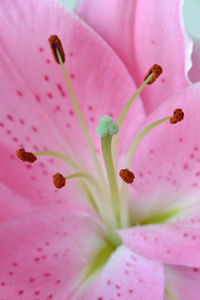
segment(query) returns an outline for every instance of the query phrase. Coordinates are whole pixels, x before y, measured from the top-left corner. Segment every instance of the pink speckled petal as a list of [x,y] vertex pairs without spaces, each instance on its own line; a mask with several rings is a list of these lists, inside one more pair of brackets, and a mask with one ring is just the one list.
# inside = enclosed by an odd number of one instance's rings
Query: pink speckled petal
[[40,156],[36,162],[32,164],[23,162],[16,158],[15,149],[1,146],[0,153],[1,153],[0,168],[0,208],[1,206],[0,215],[0,220],[2,220],[36,210],[67,211],[68,213],[74,211],[78,212],[83,211],[88,211],[89,209],[87,199],[81,189],[80,183],[78,179],[67,180],[65,188],[57,189],[53,184],[52,175],[59,172],[65,175],[69,174],[69,168],[65,163],[52,158]]
[[[57,33],[63,42],[63,46],[66,53],[66,66],[73,87],[96,148],[100,149],[100,140],[96,135],[96,128],[99,118],[104,114],[110,114],[116,120],[120,110],[135,90],[134,84],[126,69],[112,50],[87,26],[77,17],[66,11],[66,9],[54,1],[49,0],[31,0],[27,2],[21,0],[5,1],[0,4],[0,20],[1,28],[6,28],[0,32],[0,79],[1,85],[0,108],[0,151],[1,155],[0,168],[0,179],[5,188],[2,200],[12,196],[16,201],[16,214],[38,208],[62,210],[67,208],[71,210],[76,201],[85,201],[79,192],[76,179],[69,181],[64,189],[57,191],[52,184],[52,174],[59,172],[67,175],[73,171],[66,165],[50,158],[39,157],[37,162],[32,165],[17,161],[15,152],[18,147],[25,147],[27,151],[51,150],[60,152],[72,157],[77,162],[82,158],[82,163],[86,163],[88,168],[91,164],[91,160],[86,143],[73,109],[65,84],[60,66],[54,60],[49,46],[48,39],[51,34]],[[134,132],[144,115],[142,104],[139,98],[130,112],[127,122],[134,118]],[[4,204],[5,217],[9,217],[8,205]],[[123,135],[124,141],[129,137],[126,131]],[[13,206],[10,216],[14,213]],[[22,200],[19,204],[20,196]],[[24,205],[25,200],[28,204]]]
[[192,45],[190,40],[186,38],[181,25],[181,14],[182,0],[159,1],[155,0],[129,0],[125,1],[117,0],[104,0],[100,1],[86,0],[80,0],[76,10],[80,16],[108,42],[119,55],[122,59],[138,85],[142,82],[145,74],[150,66],[156,63],[161,65],[164,71],[163,74],[156,83],[144,90],[142,94],[146,110],[150,112],[172,94],[187,85],[185,77],[185,72],[190,60],[191,49]]
[[[76,160],[81,157],[91,163],[86,142],[76,116],[68,93],[60,66],[53,59],[48,40],[49,36],[56,33],[62,41],[66,56],[65,66],[69,75],[73,88],[96,148],[100,149],[100,141],[96,134],[95,130],[100,117],[105,114],[110,114],[115,121],[123,105],[128,100],[135,90],[133,81],[123,64],[112,50],[87,26],[77,17],[66,11],[64,7],[54,1],[48,0],[41,1],[37,0],[31,0],[27,2],[20,0],[11,1],[6,0],[1,3],[0,10],[0,26],[8,30],[2,30],[0,36],[0,64],[1,72],[0,79],[1,83],[0,122],[1,138],[9,148],[23,145],[34,151],[46,147],[51,150],[59,151],[73,156]],[[128,119],[134,118],[136,123],[141,119],[143,112],[141,100],[136,102]]]
[[136,254],[129,250],[124,246],[119,246],[112,255],[107,263],[99,273],[89,280],[71,300],[86,300],[91,299],[96,300],[117,299],[132,300],[130,299],[162,300],[164,291],[164,279],[165,281],[163,266],[160,264],[144,258]]
[[150,259],[164,263],[169,264],[199,267],[200,265],[199,244],[200,246],[200,219],[199,218],[195,224],[193,220],[185,222],[180,222],[165,224],[160,224],[141,226],[137,226],[132,228],[119,231],[119,234],[123,242],[128,248],[142,256],[146,257]]
[[[152,220],[152,217],[158,217],[169,213],[168,217],[178,217],[178,212],[184,215],[191,215],[199,213],[200,204],[199,197],[199,192],[200,186],[199,182],[200,172],[200,142],[199,138],[200,84],[197,84],[185,89],[171,97],[164,103],[157,108],[146,120],[143,128],[163,117],[171,115],[176,108],[182,108],[185,114],[184,118],[180,123],[172,124],[168,121],[155,128],[146,136],[142,140],[134,153],[130,169],[134,171],[135,175],[134,183],[128,187],[129,189],[130,200],[132,204],[132,218],[133,223],[144,222]],[[121,168],[124,161],[121,156]],[[175,215],[173,210],[177,210]],[[123,156],[125,157],[126,151]]]
[[1,264],[0,275],[0,299],[18,300],[55,299],[63,300],[70,299],[70,295],[80,282],[90,260],[92,255],[104,244],[93,232],[88,216],[82,217],[59,214],[35,213],[33,214],[28,214],[22,217],[3,222],[1,222],[0,231],[0,260]]
[[[196,268],[168,266],[166,266],[166,283],[168,290],[174,298],[174,299],[189,300],[198,299],[200,294],[200,284],[199,286],[200,278],[200,269]],[[168,298],[171,299],[173,298]]]

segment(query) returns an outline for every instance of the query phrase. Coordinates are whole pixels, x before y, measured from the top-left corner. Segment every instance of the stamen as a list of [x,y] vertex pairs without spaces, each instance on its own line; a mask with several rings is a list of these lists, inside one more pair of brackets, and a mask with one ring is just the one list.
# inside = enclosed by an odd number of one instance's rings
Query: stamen
[[154,74],[153,75],[148,83],[149,84],[151,84],[156,81],[156,80],[160,75],[162,72],[162,67],[156,64],[154,64],[149,70],[146,76],[145,77],[145,81],[149,76],[150,74]]
[[48,40],[52,51],[52,53],[57,63],[60,64],[59,57],[58,59],[57,51],[58,51],[61,57],[62,61],[63,64],[65,61],[65,54],[63,49],[62,44],[60,40],[57,35],[51,35]]
[[127,169],[121,169],[119,173],[119,174],[123,181],[127,183],[128,184],[134,183],[133,182],[135,178],[135,177],[134,173],[130,171],[130,170],[126,168]]
[[22,149],[18,149],[16,152],[17,157],[21,160],[25,162],[29,162],[31,163],[36,162],[34,161],[38,159],[37,158],[34,154],[30,152],[26,152],[24,148],[20,148]]
[[[126,104],[122,110],[118,119],[117,123],[119,127],[120,128],[122,124],[129,109],[136,98],[141,92],[147,84],[154,82],[159,75],[160,75],[162,71],[162,67],[158,65],[154,65],[149,71],[145,78],[144,82],[142,84],[139,88],[130,99]],[[112,151],[114,159],[115,163],[116,161],[117,151],[118,137],[119,136],[115,136],[113,139]]]
[[80,165],[79,165],[69,157],[65,155],[58,153],[60,152],[52,151],[41,151],[37,152],[32,153],[36,156],[48,156],[57,158],[63,161],[75,169],[80,169]]
[[175,109],[174,112],[173,117],[170,118],[170,122],[171,124],[175,124],[183,120],[184,116],[184,111],[183,113],[182,109]]
[[61,188],[65,186],[66,181],[65,177],[61,174],[59,173],[57,173],[53,175],[53,183],[55,186],[55,187],[60,189]]
[[56,49],[56,55],[61,66],[66,84],[75,110],[77,116],[81,126],[87,142],[92,158],[98,174],[105,188],[106,184],[106,183],[103,172],[100,165],[98,158],[96,154],[95,149],[90,136],[84,119],[82,114],[75,96],[68,77],[67,73],[63,64],[62,53],[60,53],[60,50],[57,46]]

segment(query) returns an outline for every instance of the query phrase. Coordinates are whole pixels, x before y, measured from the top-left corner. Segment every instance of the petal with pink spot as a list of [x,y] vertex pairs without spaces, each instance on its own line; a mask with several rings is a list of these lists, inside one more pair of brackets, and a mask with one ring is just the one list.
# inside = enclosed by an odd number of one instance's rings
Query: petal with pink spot
[[160,264],[144,258],[127,249],[125,246],[119,246],[112,255],[104,267],[96,275],[83,285],[81,289],[74,295],[73,300],[87,300],[85,299],[100,300],[123,299],[129,300],[134,299],[157,300],[162,300],[164,291],[164,281],[165,279],[163,266]]
[[129,71],[138,85],[140,85],[147,71],[155,63],[162,65],[164,71],[162,77],[154,84],[145,89],[142,94],[146,110],[149,113],[172,94],[182,88],[188,85],[185,78],[185,73],[190,61],[192,46],[191,40],[187,39],[183,29],[181,17],[182,1],[178,0],[161,1],[153,0],[126,0],[128,1],[114,0],[110,1],[104,0],[100,1],[86,0],[82,0],[78,2],[76,10],[79,15],[108,42],[123,60]]
[[[2,140],[11,148],[15,148],[23,145],[33,150],[42,150],[46,148],[70,155],[76,160],[81,157],[87,160],[87,165],[91,161],[85,139],[79,124],[67,90],[60,66],[53,59],[48,40],[50,35],[56,33],[62,41],[66,56],[65,64],[75,95],[80,106],[96,149],[100,150],[100,142],[95,130],[101,115],[110,115],[116,120],[124,104],[131,96],[135,90],[135,85],[123,64],[112,50],[87,26],[77,17],[66,11],[64,7],[53,1],[47,1],[31,0],[27,2],[20,0],[15,0],[11,2],[6,0],[0,6],[0,23],[2,28],[6,28],[0,35],[1,52],[0,67],[2,71],[0,79],[2,85],[0,107],[0,126]],[[136,102],[129,116],[129,120],[133,118],[139,122],[144,115],[141,101]]]
[[[180,123],[172,124],[168,121],[155,128],[144,137],[136,149],[132,160],[130,169],[134,171],[135,177],[134,184],[129,186],[129,195],[132,208],[132,223],[148,223],[155,217],[161,217],[159,222],[166,221],[163,216],[176,217],[182,215],[187,215],[189,216],[196,215],[200,207],[199,197],[200,155],[199,128],[199,118],[200,104],[199,100],[200,94],[200,85],[196,84],[183,90],[171,97],[164,103],[157,108],[145,121],[140,131],[150,124],[166,116],[171,115],[176,108],[182,108],[185,114],[184,118]],[[128,149],[124,152],[120,163],[122,167]]]
[[[200,294],[200,284],[199,286],[200,278],[200,269],[198,268],[180,267],[170,266],[166,266],[166,282],[167,288],[169,292],[174,298],[174,299],[189,300],[198,299]],[[171,299],[173,298],[168,298]]]
[[0,298],[14,300],[57,299],[62,300],[69,299],[70,295],[77,287],[82,279],[83,275],[92,255],[105,243],[95,234],[91,226],[90,219],[86,216],[80,216],[46,213],[32,213],[7,221],[1,222],[0,233],[0,259],[1,263],[0,276]]
[[200,246],[200,219],[198,219],[197,223],[186,221],[188,222],[180,222],[165,224],[160,224],[141,226],[137,226],[132,228],[119,231],[119,234],[123,242],[128,248],[142,256],[167,264],[190,266],[199,267],[200,265],[199,244]]

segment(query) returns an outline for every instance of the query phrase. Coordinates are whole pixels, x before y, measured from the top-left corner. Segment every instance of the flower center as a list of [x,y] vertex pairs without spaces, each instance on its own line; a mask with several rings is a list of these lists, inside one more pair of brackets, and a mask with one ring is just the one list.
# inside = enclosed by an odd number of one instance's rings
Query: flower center
[[53,55],[57,63],[60,64],[71,99],[78,119],[82,128],[94,166],[96,176],[89,174],[87,170],[80,170],[79,164],[69,157],[54,151],[42,151],[33,153],[27,152],[23,149],[17,150],[17,156],[23,161],[27,161],[32,163],[36,160],[38,156],[46,155],[55,157],[62,160],[73,168],[74,173],[66,176],[57,172],[53,177],[53,184],[58,188],[62,188],[66,185],[66,181],[76,177],[80,182],[88,201],[95,211],[104,225],[101,230],[106,238],[112,245],[116,246],[120,244],[120,240],[114,231],[118,228],[130,227],[130,221],[127,190],[128,184],[134,184],[135,175],[129,169],[134,152],[136,148],[145,135],[158,125],[168,120],[173,124],[183,120],[184,114],[181,109],[175,109],[174,114],[163,118],[151,124],[140,133],[132,143],[128,152],[124,166],[125,168],[117,172],[117,157],[118,133],[128,111],[137,96],[147,84],[152,84],[162,72],[162,68],[155,64],[148,72],[143,83],[127,103],[124,107],[115,124],[109,116],[103,116],[99,121],[96,131],[97,135],[101,138],[101,148],[103,157],[107,180],[106,179],[104,173],[88,131],[86,124],[73,91],[66,71],[64,66],[65,58],[65,54],[61,43],[58,37],[54,35],[49,38],[49,42],[52,50]]

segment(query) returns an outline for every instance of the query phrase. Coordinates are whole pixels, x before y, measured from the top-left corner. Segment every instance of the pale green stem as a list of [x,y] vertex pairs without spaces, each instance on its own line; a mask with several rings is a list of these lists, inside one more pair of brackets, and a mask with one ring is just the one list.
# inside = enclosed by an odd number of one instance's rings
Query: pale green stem
[[[138,89],[126,104],[122,110],[119,117],[117,121],[118,127],[120,128],[130,107],[136,98],[141,92],[148,83],[153,75],[154,74],[150,74]],[[118,140],[119,136],[117,135],[116,135],[113,137],[112,150],[114,161],[116,164],[117,150]]]
[[83,189],[86,194],[87,198],[95,210],[100,217],[100,210],[97,204],[96,203],[96,202],[91,192],[86,184],[81,180],[81,184]]
[[59,153],[54,151],[41,151],[33,153],[35,156],[48,156],[57,158],[61,160],[62,160],[68,164],[72,167],[76,169],[78,166],[73,160],[65,155]]
[[166,286],[165,291],[166,296],[172,300],[177,300],[169,289],[168,289]]
[[58,50],[56,50],[59,62],[61,66],[66,84],[75,110],[79,121],[86,139],[88,146],[89,149],[94,163],[99,176],[104,186],[106,186],[106,184],[103,172],[100,165],[98,158],[96,154],[94,146],[91,139],[85,122],[82,114],[75,96],[72,88],[66,71],[60,54]]
[[112,136],[110,136],[108,135],[101,138],[101,144],[103,156],[107,174],[108,179],[110,188],[111,195],[111,204],[118,223],[120,222],[119,217],[120,219],[119,210],[120,204],[118,187],[115,172],[112,158],[111,149]]
[[95,189],[95,193],[96,197],[93,197],[93,196],[90,190],[85,183],[82,182],[82,180],[81,180],[81,184],[82,184],[87,196],[88,196],[88,199],[95,209],[99,215],[100,217],[104,222],[104,223],[108,225],[108,228],[112,227],[109,225],[113,224],[116,224],[116,222],[112,213],[113,212],[106,211],[107,204],[105,202],[106,199],[102,193],[102,190],[98,183],[92,176],[87,173],[83,172],[75,172],[65,177],[65,179],[80,178],[87,179],[92,185]]
[[168,116],[166,117],[161,119],[151,124],[147,127],[140,133],[139,134],[135,139],[131,145],[129,149],[125,164],[125,168],[129,168],[131,163],[132,158],[135,150],[140,142],[144,137],[146,135],[155,127],[164,122],[167,120],[168,120],[173,116]]

